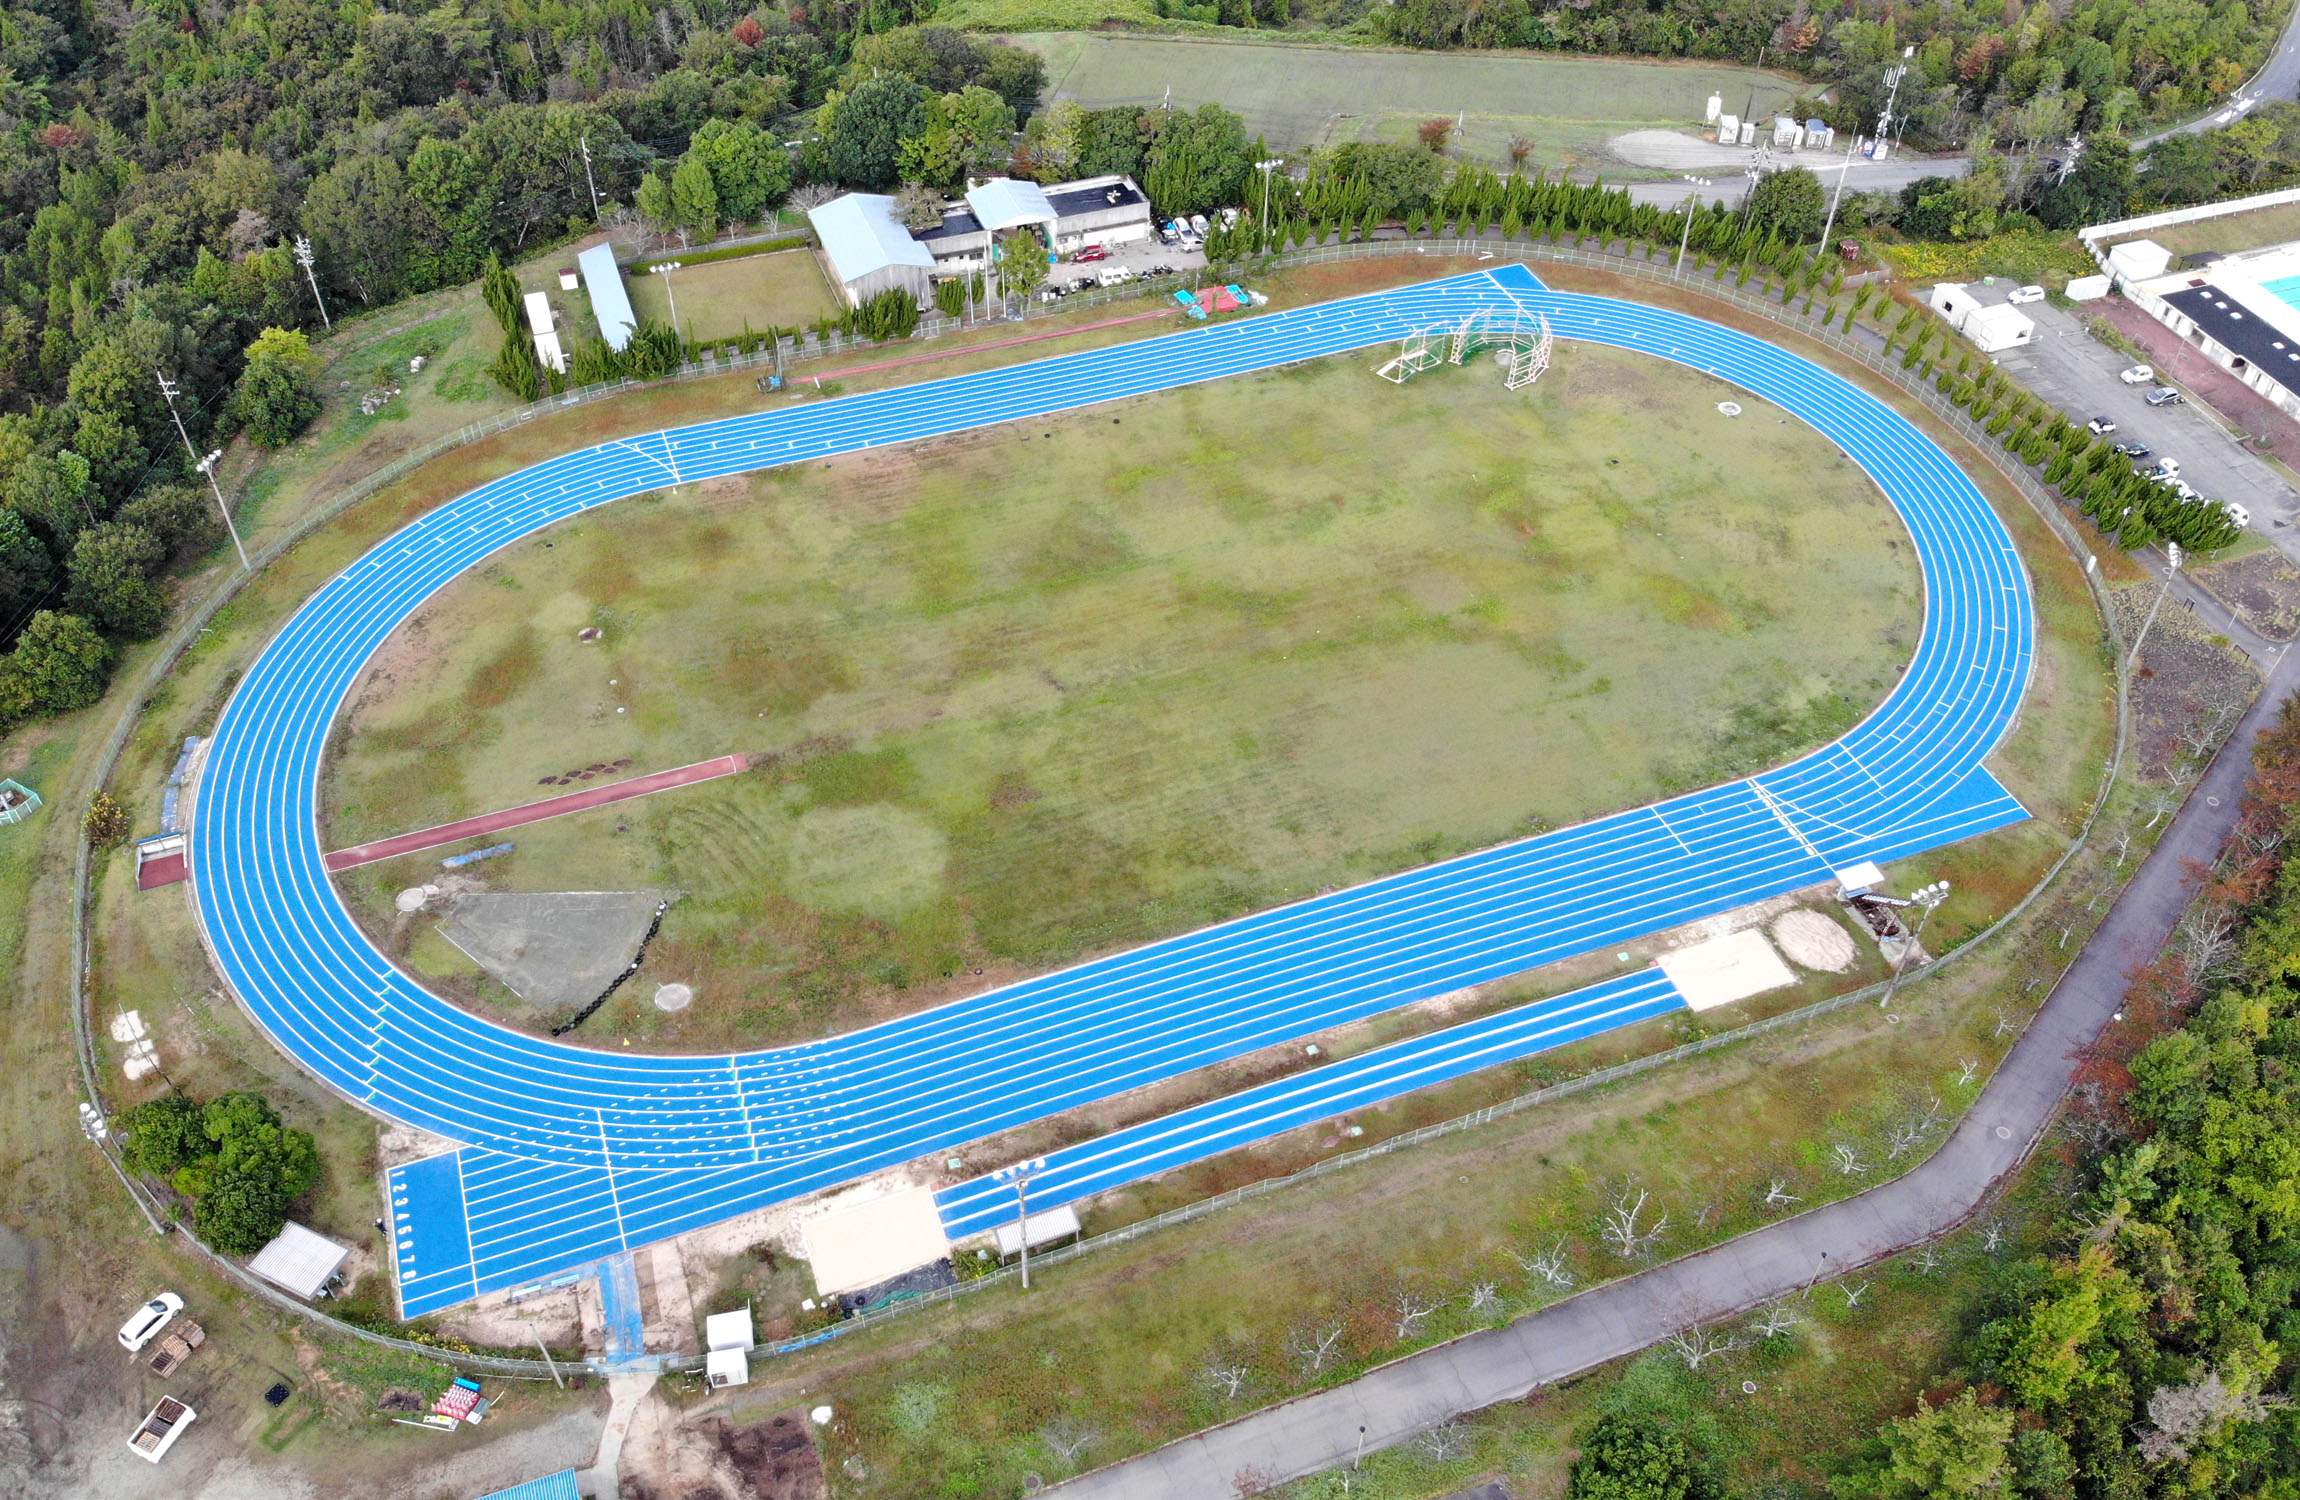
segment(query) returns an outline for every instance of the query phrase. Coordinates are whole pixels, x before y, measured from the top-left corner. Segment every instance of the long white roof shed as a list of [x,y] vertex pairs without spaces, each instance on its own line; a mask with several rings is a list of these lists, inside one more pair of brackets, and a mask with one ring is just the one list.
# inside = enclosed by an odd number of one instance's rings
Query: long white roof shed
[[822,248],[851,304],[857,305],[892,287],[905,287],[922,296],[931,294],[931,275],[935,264],[933,256],[894,216],[891,196],[851,192],[809,211],[809,217]]
[[580,253],[578,263],[601,336],[612,350],[619,352],[626,347],[637,323],[615,259],[612,243],[603,242]]

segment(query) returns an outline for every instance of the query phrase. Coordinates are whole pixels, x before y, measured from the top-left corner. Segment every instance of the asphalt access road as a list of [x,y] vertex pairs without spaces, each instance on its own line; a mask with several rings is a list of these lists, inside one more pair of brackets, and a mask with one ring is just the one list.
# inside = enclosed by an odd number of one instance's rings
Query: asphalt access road
[[2233,825],[2253,743],[2300,681],[2300,658],[2279,659],[2263,692],[2089,945],[2054,990],[1963,1121],[1933,1158],[1891,1182],[1630,1278],[1585,1292],[1512,1323],[1401,1359],[1348,1384],[1288,1402],[1053,1488],[1065,1500],[1188,1500],[1234,1492],[1234,1478],[1247,1468],[1286,1479],[1339,1467],[1468,1411],[1505,1401],[1644,1349],[1684,1326],[1724,1319],[1938,1237],[1972,1218],[1996,1186],[2023,1163],[2054,1116],[2084,1052],[2114,1019],[2133,969],[2161,950],[2191,895],[2191,871],[2213,860]]

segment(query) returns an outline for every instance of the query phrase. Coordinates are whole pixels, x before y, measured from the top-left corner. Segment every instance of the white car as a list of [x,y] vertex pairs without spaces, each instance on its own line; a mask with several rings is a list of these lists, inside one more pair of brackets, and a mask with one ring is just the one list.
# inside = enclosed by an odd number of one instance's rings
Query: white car
[[2249,512],[2244,506],[2231,502],[2223,502],[2222,507],[2233,524],[2240,528],[2249,529]]
[[2087,425],[2088,430],[2095,435],[2107,435],[2115,433],[2118,429],[2117,424],[2112,418],[2102,416],[2091,419]]
[[185,1306],[183,1299],[173,1292],[163,1291],[139,1309],[121,1328],[118,1336],[121,1346],[131,1353],[141,1352]]
[[2042,286],[2032,284],[2017,288],[2008,294],[2008,302],[2015,305],[2030,304],[2046,300],[2047,292]]
[[2154,384],[2156,377],[2153,368],[2146,364],[2138,364],[2121,371],[2118,377],[2121,382],[2130,385]]

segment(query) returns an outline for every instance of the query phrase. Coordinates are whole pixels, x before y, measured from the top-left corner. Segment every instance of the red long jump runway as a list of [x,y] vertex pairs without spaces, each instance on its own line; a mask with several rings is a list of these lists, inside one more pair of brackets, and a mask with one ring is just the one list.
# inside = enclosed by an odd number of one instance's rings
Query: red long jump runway
[[325,868],[331,873],[406,854],[434,848],[669,789],[736,774],[749,768],[746,755],[733,754],[712,760],[630,778],[329,853],[325,857]]

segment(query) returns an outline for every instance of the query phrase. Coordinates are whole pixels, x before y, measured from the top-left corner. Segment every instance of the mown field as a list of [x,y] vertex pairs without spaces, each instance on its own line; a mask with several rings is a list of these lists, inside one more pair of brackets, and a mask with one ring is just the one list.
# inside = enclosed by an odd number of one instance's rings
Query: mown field
[[[1604,142],[1629,129],[1699,124],[1710,92],[1720,92],[1737,113],[1752,103],[1760,114],[1791,102],[1794,86],[1776,75],[1735,66],[1473,52],[1438,53],[1083,32],[1026,32],[1011,38],[1047,59],[1047,101],[1070,99],[1092,108],[1132,103],[1192,108],[1212,101],[1243,115],[1246,129],[1282,151],[1356,140],[1408,141],[1421,121],[1439,116],[1462,121],[1451,152],[1491,163],[1505,162],[1513,135],[1533,140],[1536,163],[1553,168],[1570,165],[1606,169]],[[1609,176],[1639,175],[1614,163]]]
[[[1610,351],[1573,347],[1533,392],[1509,394],[1487,363],[1391,387],[1357,355],[1051,421],[650,497],[529,539],[445,592],[388,645],[356,700],[322,801],[335,845],[531,799],[554,772],[627,757],[642,770],[744,751],[767,763],[753,774],[521,831],[518,853],[484,867],[498,889],[682,889],[648,962],[649,981],[691,981],[704,1000],[674,1018],[619,998],[598,1029],[683,1047],[808,1034],[1775,763],[1847,726],[1884,694],[1911,645],[1919,612],[1907,543],[1879,494],[1833,447],[1760,402],[1729,419],[1716,381]],[[437,867],[413,855],[350,876],[352,895],[417,969],[476,1000],[508,1000],[423,923],[394,924],[389,897]]]
[[683,339],[706,340],[762,333],[771,327],[789,330],[841,312],[812,250],[798,249],[685,266],[670,274],[671,286],[661,273],[626,274],[625,283],[634,310],[641,320],[670,324],[672,300],[676,298],[678,331]]

